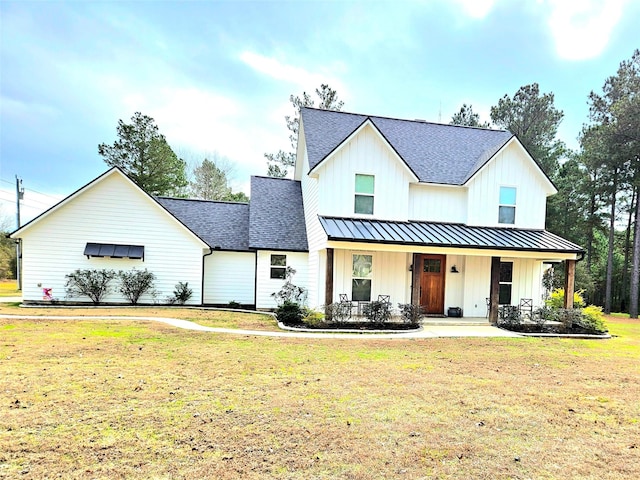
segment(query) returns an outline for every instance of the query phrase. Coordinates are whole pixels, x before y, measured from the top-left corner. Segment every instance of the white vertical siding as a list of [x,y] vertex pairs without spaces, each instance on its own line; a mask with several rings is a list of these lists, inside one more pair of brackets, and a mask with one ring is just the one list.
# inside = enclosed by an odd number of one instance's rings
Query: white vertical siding
[[436,186],[420,184],[411,184],[409,188],[409,219],[413,220],[456,223],[465,223],[467,218],[467,191],[466,187],[452,187]]
[[521,298],[532,298],[534,307],[543,306],[542,298],[543,292],[542,285],[543,265],[542,261],[531,259],[512,259],[503,257],[501,261],[513,261],[512,305],[518,305]]
[[[465,268],[465,263],[466,257],[459,255],[447,255],[446,260],[445,290],[444,309],[446,315],[448,307],[459,307],[463,308],[465,288],[464,282]],[[451,270],[454,265],[459,273],[452,273]],[[462,313],[466,315],[466,311]]]
[[[468,184],[468,210],[467,221],[469,225],[494,226],[510,226],[520,228],[532,228],[541,229],[545,227],[546,199],[547,187],[540,172],[525,155],[522,149],[516,143],[512,143],[499,154]],[[517,187],[515,225],[502,225],[498,223],[499,190],[501,186]]]
[[276,308],[277,305],[271,294],[280,290],[286,280],[279,279],[270,279],[271,263],[271,254],[282,255],[286,255],[287,259],[287,266],[297,270],[291,281],[294,284],[308,289],[308,253],[304,252],[297,252],[275,251],[262,250],[257,252],[256,287],[256,308],[261,309],[269,309]]
[[[201,300],[202,266],[203,246],[199,241],[152,200],[135,187],[118,172],[113,172],[26,229],[23,233],[23,299],[35,301],[42,300],[42,288],[53,288],[53,297],[63,300],[65,296],[65,275],[77,269],[112,269],[116,270],[147,269],[156,275],[155,288],[157,295],[155,299],[149,295],[142,297],[139,302],[165,301],[173,292],[177,282],[187,282],[194,292],[188,304],[199,304]],[[87,258],[83,254],[86,242],[144,245],[144,260],[100,258]],[[120,293],[114,292],[103,300],[109,302],[126,302]],[[72,301],[90,301],[86,298],[71,298]]]
[[334,250],[334,301],[338,301],[340,294],[347,294],[350,299],[352,295],[352,254],[359,254],[372,255],[372,276],[371,299],[376,301],[379,295],[389,295],[394,308],[400,303],[410,303],[411,299],[410,289],[411,285],[411,274],[409,270],[412,260],[411,254],[406,253],[342,250]]
[[[360,216],[391,220],[408,220],[409,184],[412,179],[406,168],[390,148],[370,126],[366,126],[329,159],[318,168],[318,190],[319,196],[318,213],[322,215],[347,217]],[[375,175],[374,216],[367,216],[354,214],[355,174]]]
[[252,252],[234,252],[214,251],[213,254],[205,257],[204,300],[204,304],[227,304],[232,301],[248,305],[255,304],[255,270],[256,254]]
[[465,260],[465,268],[463,273],[464,281],[464,301],[463,312],[466,317],[484,317],[486,314],[486,299],[489,295],[490,289],[491,257],[482,257],[468,256]]
[[306,148],[302,148],[300,152],[302,155],[302,172],[301,185],[303,200],[306,230],[309,250],[308,261],[308,285],[309,293],[308,304],[311,306],[316,306],[324,302],[324,293],[320,294],[320,285],[324,286],[324,282],[319,281],[321,277],[324,278],[324,272],[320,272],[319,267],[319,252],[326,245],[327,237],[318,219],[318,179],[307,176],[308,168],[308,158],[306,152]]

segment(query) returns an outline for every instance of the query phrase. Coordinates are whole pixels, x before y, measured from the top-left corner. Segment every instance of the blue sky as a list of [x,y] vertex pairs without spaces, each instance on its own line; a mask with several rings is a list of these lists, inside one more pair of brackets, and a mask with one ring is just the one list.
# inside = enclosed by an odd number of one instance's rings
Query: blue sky
[[0,213],[12,220],[15,216],[15,174],[22,178],[26,190],[22,210],[23,223],[108,169],[96,150],[99,143],[114,143],[118,119],[128,121],[136,110],[153,117],[175,152],[191,163],[216,153],[233,164],[234,188],[247,190],[250,175],[267,173],[263,153],[288,148],[288,136],[283,117],[292,113],[288,95],[312,91],[323,82],[337,89],[346,111],[447,123],[463,103],[471,104],[484,120],[489,120],[489,109],[505,94],[512,96],[520,86],[538,81],[543,92],[554,92],[556,106],[566,114],[559,135],[573,149],[582,124],[588,121],[587,96],[591,90],[600,91],[606,78],[639,47],[640,2],[629,0],[523,0],[325,1],[254,2],[234,1],[101,1],[0,1]]

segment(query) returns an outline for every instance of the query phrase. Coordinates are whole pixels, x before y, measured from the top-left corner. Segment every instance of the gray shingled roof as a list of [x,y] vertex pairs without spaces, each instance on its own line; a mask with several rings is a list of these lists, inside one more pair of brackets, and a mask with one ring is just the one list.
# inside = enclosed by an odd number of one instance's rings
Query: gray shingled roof
[[545,230],[537,230],[510,228],[469,226],[461,224],[415,221],[404,222],[328,217],[320,217],[320,222],[330,240],[408,245],[432,246],[456,248],[491,249],[504,250],[583,254],[583,248]]
[[212,248],[219,247],[223,250],[238,251],[249,251],[248,241],[249,237],[249,205],[245,203],[224,202],[156,197],[157,201],[182,223]]
[[298,251],[308,251],[308,247],[304,215],[301,185],[299,181],[266,177],[259,177],[253,176],[251,180],[251,199],[249,211],[249,247],[253,249],[264,249]]
[[507,131],[466,127],[397,119],[307,108],[301,110],[310,169],[314,169],[319,164],[351,134],[368,119],[371,121],[421,182],[457,185],[462,185],[492,157],[514,135]]

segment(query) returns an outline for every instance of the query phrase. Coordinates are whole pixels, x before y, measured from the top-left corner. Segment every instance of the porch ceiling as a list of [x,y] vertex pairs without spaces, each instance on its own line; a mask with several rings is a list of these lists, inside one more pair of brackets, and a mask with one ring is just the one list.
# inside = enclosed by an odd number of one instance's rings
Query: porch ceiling
[[406,222],[375,220],[356,218],[341,218],[320,216],[320,221],[330,241],[388,244],[421,247],[430,247],[532,252],[542,252],[552,254],[583,254],[584,250],[579,246],[545,230],[470,226],[462,224],[411,221]]

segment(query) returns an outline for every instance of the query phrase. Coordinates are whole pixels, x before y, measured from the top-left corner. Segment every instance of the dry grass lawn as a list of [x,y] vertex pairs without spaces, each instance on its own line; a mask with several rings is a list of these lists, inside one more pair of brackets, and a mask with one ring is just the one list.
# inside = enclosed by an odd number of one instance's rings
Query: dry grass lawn
[[[94,478],[333,479],[431,478],[448,479],[640,479],[640,322],[611,317],[609,327],[616,337],[610,340],[524,339],[337,340],[264,338],[185,331],[154,323],[108,320],[0,320],[0,478]],[[246,325],[250,321],[226,314],[228,324]]]

